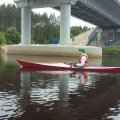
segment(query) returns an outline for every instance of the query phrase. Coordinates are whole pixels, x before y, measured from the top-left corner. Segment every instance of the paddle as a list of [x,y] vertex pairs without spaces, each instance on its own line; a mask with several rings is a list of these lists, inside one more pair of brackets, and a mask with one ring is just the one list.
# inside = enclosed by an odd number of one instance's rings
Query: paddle
[[69,62],[64,64],[70,65],[70,68],[74,67],[72,66],[80,68],[84,68],[84,66],[79,66],[75,65],[78,63]]
[[64,64],[70,65],[70,69],[71,68],[74,66],[75,68],[76,66],[77,68],[76,63],[70,62],[68,62]]
[[70,65],[75,65],[77,63],[71,62],[65,62],[65,64]]

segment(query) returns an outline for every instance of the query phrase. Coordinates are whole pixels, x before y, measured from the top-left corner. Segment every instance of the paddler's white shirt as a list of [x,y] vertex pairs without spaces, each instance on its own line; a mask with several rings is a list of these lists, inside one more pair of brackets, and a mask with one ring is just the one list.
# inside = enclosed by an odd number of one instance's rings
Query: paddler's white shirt
[[81,63],[77,63],[76,66],[80,67],[84,67],[86,61],[86,57],[84,56],[82,56],[81,61]]

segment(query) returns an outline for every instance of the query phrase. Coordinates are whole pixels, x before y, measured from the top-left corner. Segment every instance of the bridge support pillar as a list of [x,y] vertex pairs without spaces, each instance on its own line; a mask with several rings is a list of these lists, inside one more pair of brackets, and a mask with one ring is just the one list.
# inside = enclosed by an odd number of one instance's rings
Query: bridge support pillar
[[25,44],[26,45],[31,43],[31,8],[29,7],[24,7],[22,8],[21,9],[21,44],[24,45]]
[[102,28],[98,28],[97,30],[96,28],[96,31],[98,34],[97,44],[100,45],[101,45],[102,41],[102,37],[103,29]]
[[60,19],[60,44],[64,45],[69,44],[70,44],[70,23],[71,9],[71,4],[61,4],[61,8]]
[[21,77],[20,75],[21,80],[21,84],[20,93],[20,99],[22,99],[22,103],[24,104],[21,104],[22,109],[26,109],[29,103],[28,102],[30,98],[30,92],[29,94],[31,86],[30,82],[31,84],[30,77],[31,75],[30,74],[32,73],[28,72],[21,72]]
[[98,32],[98,40],[100,41],[102,38],[102,32]]

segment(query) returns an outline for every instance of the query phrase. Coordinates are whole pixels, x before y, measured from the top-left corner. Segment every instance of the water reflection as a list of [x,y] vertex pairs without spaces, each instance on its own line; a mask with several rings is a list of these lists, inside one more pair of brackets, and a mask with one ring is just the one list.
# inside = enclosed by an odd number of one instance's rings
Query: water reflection
[[109,107],[107,110],[106,114],[104,116],[105,119],[114,120],[119,120],[120,118],[120,95],[119,97],[120,93],[120,74],[116,74],[114,80],[117,82],[115,82],[113,87],[112,85],[112,88],[109,93],[110,95],[111,93],[111,100],[109,100],[107,101],[114,103],[110,106]]
[[71,78],[72,77],[76,77],[78,80],[80,85],[85,85],[88,79],[88,72],[74,72],[76,71],[73,72],[69,74]]
[[[26,111],[26,109],[32,105],[33,107],[36,104],[40,105],[40,109],[39,107],[35,108],[37,109],[37,112],[42,112],[42,114],[46,113],[46,110],[44,111],[45,108],[51,112],[55,113],[58,116],[50,116],[53,117],[55,119],[64,119],[65,115],[67,118],[71,113],[70,112],[71,108],[72,110],[69,98],[70,93],[71,94],[77,94],[77,91],[80,86],[84,86],[86,82],[84,84],[79,81],[80,74],[82,79],[82,75],[86,75],[83,73],[75,73],[67,71],[38,71],[36,72],[21,72],[21,83],[20,96],[21,101],[20,104],[23,110]],[[73,75],[72,77],[75,75],[77,77],[72,78],[71,79],[71,74]],[[25,117],[26,116],[26,112],[22,115]],[[48,74],[49,76],[49,80],[47,80],[48,78]],[[31,86],[30,88],[30,84],[32,84]],[[67,113],[65,112],[68,111]],[[44,117],[43,119],[45,119]]]
[[[110,74],[103,74],[84,72],[53,71],[39,71],[35,72],[22,72],[21,75],[21,93],[20,91],[21,99],[21,106],[24,111],[25,111],[23,115],[25,117],[27,116],[30,111],[31,113],[34,106],[34,111],[38,112],[39,115],[43,116],[41,119],[45,119],[46,117],[42,115],[44,114],[49,115],[51,114],[51,119],[53,120],[57,119],[58,120],[63,119],[63,120],[67,118],[76,119],[80,118],[83,119],[87,119],[110,118],[110,115],[109,115],[111,107],[116,104],[116,99],[120,100],[119,99],[119,95],[120,91],[118,88],[120,87],[119,78],[119,74],[114,75]],[[30,107],[29,108],[29,112],[28,113],[28,109],[26,113],[26,108]],[[109,109],[108,113],[106,113],[107,109]],[[96,110],[97,112],[99,114],[96,114]],[[31,119],[33,119],[32,117],[31,115]],[[52,115],[54,114],[55,116]]]
[[59,105],[62,106],[67,107],[69,104],[68,100],[69,102],[68,98],[69,100],[69,75],[70,74],[66,73],[59,76],[59,86],[58,84],[59,88]]
[[29,104],[30,96],[31,80],[30,77],[30,73],[28,72],[23,73],[22,71],[20,78],[21,78],[21,82],[20,95],[20,103],[22,110],[26,109]]
[[0,118],[1,120],[8,119],[13,116],[16,117],[21,115],[21,112],[19,108],[20,107],[18,102],[19,90],[20,86],[19,88],[19,74],[15,72],[18,68],[17,66],[13,65],[13,66],[10,64],[5,64],[5,62],[1,55],[0,57]]
[[[120,78],[120,74],[104,73],[82,72],[60,71],[36,71],[18,72],[19,66],[12,61],[6,62],[3,60],[1,65],[0,74],[0,119],[5,120],[3,119],[16,120],[34,120],[32,119],[39,120],[69,120],[105,120],[109,119],[118,120],[120,115]],[[39,56],[38,60],[41,58]],[[65,60],[68,61],[68,59]]]

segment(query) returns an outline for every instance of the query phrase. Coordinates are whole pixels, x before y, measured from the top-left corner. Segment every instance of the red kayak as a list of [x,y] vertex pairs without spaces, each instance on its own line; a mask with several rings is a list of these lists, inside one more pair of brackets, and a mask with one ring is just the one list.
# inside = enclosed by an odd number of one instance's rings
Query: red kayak
[[67,70],[78,71],[82,71],[97,72],[109,72],[114,73],[112,72],[116,73],[120,73],[120,67],[115,67],[101,66],[90,66],[82,68],[72,66],[71,68],[70,65],[65,63],[45,63],[33,62],[22,60],[17,60],[17,61],[21,66],[22,64],[22,67],[28,70],[29,68],[30,70],[33,69],[33,71],[36,70]]

